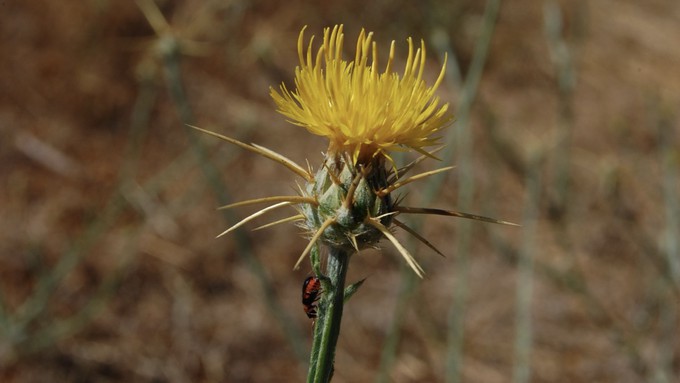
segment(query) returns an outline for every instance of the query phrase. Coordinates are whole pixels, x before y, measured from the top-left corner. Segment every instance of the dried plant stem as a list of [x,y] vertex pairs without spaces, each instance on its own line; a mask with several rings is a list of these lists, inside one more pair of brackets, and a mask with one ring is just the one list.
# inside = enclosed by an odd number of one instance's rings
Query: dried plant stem
[[547,1],[544,5],[545,33],[557,78],[559,102],[559,112],[558,129],[555,139],[555,146],[553,152],[554,169],[555,175],[552,184],[554,193],[550,201],[551,212],[558,222],[563,225],[568,204],[571,161],[571,146],[574,122],[573,95],[576,82],[575,73],[572,62],[571,52],[563,35],[563,19],[559,5],[556,1]]
[[392,314],[392,320],[388,326],[384,343],[383,343],[377,377],[375,383],[384,383],[392,381],[390,377],[390,371],[397,358],[397,352],[402,333],[401,330],[411,303],[411,299],[421,279],[417,277],[410,268],[402,263],[400,285],[398,299],[394,310]]
[[664,248],[663,252],[666,258],[667,268],[670,279],[675,289],[680,289],[680,243],[676,234],[680,232],[680,201],[678,198],[678,191],[674,185],[678,185],[678,172],[679,168],[678,163],[677,148],[672,144],[676,141],[674,135],[675,129],[671,122],[674,116],[670,115],[661,115],[657,123],[659,132],[659,142],[661,150],[661,162],[663,173],[663,178],[662,189],[663,193],[666,231],[664,239]]
[[523,242],[521,252],[522,254],[518,262],[518,276],[516,294],[516,326],[513,374],[513,383],[525,383],[531,381],[531,362],[532,340],[533,336],[531,311],[533,298],[535,244],[540,207],[541,191],[541,177],[542,153],[535,153],[529,163],[526,183],[527,187],[525,197],[523,225]]
[[447,328],[447,347],[446,360],[445,381],[456,383],[462,381],[462,372],[463,350],[465,331],[464,325],[467,305],[468,293],[469,265],[469,250],[470,248],[472,227],[469,222],[461,222],[457,235],[456,248],[456,253],[458,257],[455,275],[455,284],[452,301],[448,315]]
[[[459,124],[455,130],[456,134],[448,137],[447,141],[456,138],[459,170],[459,186],[458,209],[468,209],[472,203],[474,192],[474,177],[472,163],[473,140],[470,130],[470,119],[471,109],[477,93],[482,75],[500,7],[501,0],[489,0],[486,4],[482,31],[475,47],[475,51],[468,75],[465,80],[462,97],[458,112]],[[464,321],[467,302],[469,253],[472,235],[472,227],[471,222],[464,220],[460,223],[456,244],[456,253],[458,257],[458,265],[456,273],[456,282],[451,309],[449,313],[448,326],[448,343],[446,361],[445,382],[456,383],[462,381],[462,369],[463,349],[465,330]],[[445,164],[450,162],[452,155],[447,153],[444,158]]]
[[330,382],[333,373],[336,344],[339,336],[344,300],[345,281],[351,253],[343,249],[335,248],[329,248],[328,260],[325,278],[322,278],[323,294],[318,310],[319,316],[314,329],[314,335],[307,383],[321,383]]
[[[661,112],[657,122],[659,137],[660,152],[663,174],[662,188],[664,200],[665,222],[666,229],[663,238],[663,253],[665,254],[669,284],[669,293],[677,293],[680,289],[680,242],[676,234],[680,232],[680,200],[678,196],[678,174],[680,159],[677,154],[679,153],[674,145],[676,128],[672,122],[676,119],[673,114]],[[675,349],[678,341],[677,326],[679,313],[677,304],[664,305],[660,317],[663,336],[658,346],[659,360],[655,368],[654,375],[655,381],[662,383],[673,381],[673,362],[677,357]]]

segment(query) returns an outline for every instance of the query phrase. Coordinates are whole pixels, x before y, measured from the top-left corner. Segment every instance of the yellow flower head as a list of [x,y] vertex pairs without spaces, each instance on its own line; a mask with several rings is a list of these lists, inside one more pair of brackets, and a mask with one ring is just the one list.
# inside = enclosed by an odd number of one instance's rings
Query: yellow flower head
[[[372,42],[372,34],[360,31],[354,61],[342,60],[344,36],[342,26],[324,29],[323,45],[314,52],[313,37],[304,49],[304,27],[297,42],[301,65],[296,70],[295,80],[296,90],[292,93],[282,84],[279,91],[271,89],[271,94],[281,112],[295,124],[302,126],[314,134],[329,137],[329,149],[317,171],[313,172],[309,166],[305,169],[279,153],[254,144],[247,144],[219,134],[196,128],[245,149],[256,153],[279,163],[307,181],[299,187],[299,194],[259,198],[226,205],[222,209],[268,202],[277,202],[251,215],[223,232],[221,236],[274,209],[294,205],[299,214],[264,225],[260,228],[295,220],[309,237],[309,242],[296,263],[296,269],[304,258],[311,254],[312,267],[317,275],[321,274],[319,252],[314,250],[320,244],[335,250],[335,256],[347,256],[364,248],[377,246],[382,239],[389,239],[418,276],[422,276],[424,272],[414,258],[392,233],[393,226],[402,228],[436,252],[442,254],[428,241],[397,218],[401,214],[428,214],[448,216],[512,225],[508,222],[456,211],[403,206],[400,198],[393,198],[393,192],[410,183],[452,169],[447,167],[418,174],[405,178],[405,174],[423,159],[434,156],[426,148],[437,143],[439,138],[432,136],[448,123],[447,104],[439,105],[439,98],[433,95],[443,79],[446,60],[434,85],[429,88],[422,78],[425,65],[425,43],[414,52],[412,40],[408,39],[409,52],[402,75],[393,71],[394,45],[392,41],[387,65],[382,73],[378,69],[376,44]],[[401,169],[386,167],[387,161],[393,162],[389,152],[394,150],[414,150],[424,154]]]
[[434,93],[444,77],[446,61],[433,87],[428,87],[422,77],[425,64],[425,45],[421,40],[421,47],[414,52],[412,39],[408,38],[409,51],[404,71],[401,76],[393,70],[395,43],[391,44],[388,62],[383,72],[379,73],[376,43],[372,41],[372,34],[362,30],[358,38],[354,62],[342,59],[344,37],[342,25],[324,29],[323,44],[313,55],[313,36],[305,52],[304,45],[304,27],[299,35],[298,46],[300,66],[296,68],[295,79],[296,91],[290,92],[283,83],[279,92],[271,88],[271,94],[278,107],[278,111],[290,119],[292,123],[306,128],[313,134],[329,137],[329,153],[345,152],[351,154],[354,162],[363,163],[381,155],[389,158],[389,151],[411,149],[426,154],[425,147],[437,144],[439,138],[431,136],[451,121],[446,112],[449,104],[439,105],[439,99]]

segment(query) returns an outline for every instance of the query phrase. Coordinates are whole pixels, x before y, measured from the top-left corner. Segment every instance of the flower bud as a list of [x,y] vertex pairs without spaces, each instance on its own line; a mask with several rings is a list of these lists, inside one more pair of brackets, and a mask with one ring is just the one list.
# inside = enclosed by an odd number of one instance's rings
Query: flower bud
[[329,152],[320,168],[315,175],[313,181],[307,183],[304,195],[318,200],[318,205],[307,204],[299,207],[304,216],[303,227],[311,234],[316,233],[326,221],[332,221],[319,237],[322,242],[330,246],[358,250],[368,247],[376,247],[383,235],[374,225],[368,224],[366,220],[378,218],[382,225],[389,226],[392,220],[391,213],[392,206],[390,194],[381,196],[376,193],[386,187],[388,174],[382,157],[376,157],[367,165],[362,164],[354,165],[348,156]]

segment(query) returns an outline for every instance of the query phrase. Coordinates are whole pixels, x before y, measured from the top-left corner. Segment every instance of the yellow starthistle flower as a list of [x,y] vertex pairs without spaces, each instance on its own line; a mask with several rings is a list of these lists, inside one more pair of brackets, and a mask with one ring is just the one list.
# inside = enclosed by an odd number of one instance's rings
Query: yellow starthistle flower
[[[425,65],[425,43],[414,52],[412,40],[408,39],[409,52],[402,76],[392,70],[394,58],[394,41],[384,71],[380,72],[377,60],[377,46],[372,41],[372,34],[362,30],[358,39],[354,61],[345,61],[342,57],[344,39],[342,26],[325,29],[323,42],[315,54],[312,37],[305,51],[304,27],[298,39],[299,65],[295,74],[296,89],[291,92],[282,84],[279,92],[271,88],[271,94],[280,111],[293,123],[329,139],[329,146],[322,163],[316,172],[305,169],[278,153],[254,144],[247,144],[212,132],[201,130],[282,164],[306,180],[296,196],[278,196],[259,198],[224,206],[228,208],[266,202],[275,203],[251,215],[223,232],[221,236],[272,210],[285,206],[294,206],[300,214],[259,227],[267,227],[280,223],[294,221],[305,230],[309,243],[296,263],[295,269],[310,252],[312,268],[324,291],[318,306],[319,321],[314,325],[314,340],[311,353],[308,381],[329,382],[333,374],[335,353],[344,303],[359,287],[363,280],[344,288],[351,255],[366,247],[376,246],[383,237],[390,241],[417,275],[422,277],[424,272],[410,253],[393,235],[391,229],[393,225],[403,229],[440,254],[428,241],[396,218],[400,214],[434,214],[460,217],[490,222],[510,224],[504,221],[453,211],[403,206],[392,198],[392,192],[412,182],[452,168],[447,167],[403,178],[414,165],[427,158],[433,158],[436,151],[428,152],[427,148],[439,142],[434,135],[451,120],[447,113],[448,104],[441,105],[434,93],[444,77],[445,62],[434,85],[429,88],[422,78]],[[396,150],[413,150],[422,154],[419,158],[398,170],[389,153]],[[317,243],[328,249],[325,271],[321,270],[318,247]]]
[[386,161],[393,163],[389,153],[396,150],[414,150],[431,157],[425,148],[436,144],[439,138],[432,136],[451,120],[447,113],[448,104],[439,105],[439,99],[434,93],[444,77],[445,62],[434,85],[429,88],[422,77],[425,65],[425,45],[414,51],[413,40],[408,38],[409,50],[402,76],[394,71],[395,43],[391,43],[389,55],[384,71],[379,69],[377,46],[372,40],[373,35],[362,30],[357,40],[354,61],[343,60],[344,33],[342,25],[325,29],[322,45],[315,51],[312,36],[305,50],[304,27],[298,38],[299,65],[295,73],[296,90],[291,93],[283,83],[279,92],[272,88],[270,93],[280,112],[293,123],[330,140],[324,164],[301,194],[316,200],[316,205],[304,204],[299,207],[303,221],[302,225],[311,235],[310,243],[298,263],[318,240],[332,247],[358,250],[368,246],[376,246],[379,240],[386,237],[393,242],[416,273],[422,276],[422,269],[390,232],[389,227],[393,223],[410,230],[394,217],[399,213],[389,193],[400,186],[394,166],[386,167]]
[[383,72],[379,69],[376,43],[372,41],[373,35],[362,30],[357,41],[355,61],[347,61],[342,58],[344,40],[343,25],[325,29],[322,46],[314,53],[312,36],[305,53],[304,42],[304,27],[299,36],[298,49],[300,64],[295,73],[296,91],[291,92],[282,84],[279,92],[272,88],[270,93],[278,107],[279,112],[289,118],[292,123],[304,127],[312,133],[327,137],[330,141],[329,152],[350,152],[355,163],[365,163],[375,155],[389,156],[389,151],[408,149],[426,153],[425,148],[437,144],[438,138],[432,136],[451,120],[447,113],[448,104],[439,105],[439,98],[434,94],[444,77],[446,61],[434,85],[428,88],[422,77],[425,66],[425,45],[423,41],[415,52],[412,39],[408,38],[408,56],[401,76],[393,70],[396,43],[391,44],[387,63]]
[[[268,227],[279,223],[295,221],[305,230],[310,240],[296,264],[296,269],[317,242],[348,253],[376,245],[385,237],[394,245],[412,269],[421,277],[423,271],[408,250],[401,245],[389,229],[393,225],[400,227],[440,254],[429,242],[396,218],[400,214],[432,214],[453,216],[504,224],[509,222],[454,211],[400,206],[390,194],[403,185],[452,168],[447,167],[403,178],[413,166],[428,157],[433,158],[436,151],[428,152],[427,147],[437,144],[438,138],[433,136],[451,120],[447,113],[448,104],[439,105],[439,99],[434,93],[444,77],[444,64],[434,85],[429,88],[422,78],[425,64],[425,43],[414,52],[412,40],[408,39],[409,52],[402,76],[393,71],[395,45],[392,41],[388,60],[384,71],[379,71],[376,45],[372,40],[372,34],[362,30],[358,39],[354,61],[345,61],[342,57],[344,38],[342,26],[324,29],[324,41],[314,55],[312,37],[305,52],[303,27],[298,40],[300,65],[296,70],[295,78],[296,90],[291,92],[282,84],[279,92],[271,88],[271,94],[280,111],[293,123],[329,139],[329,147],[322,164],[314,174],[278,153],[254,144],[250,145],[209,131],[198,129],[283,164],[306,181],[298,196],[277,196],[254,199],[221,207],[228,208],[266,202],[277,202],[253,214],[223,232],[221,236],[272,210],[285,206],[294,206],[300,214],[259,227]],[[396,150],[415,150],[423,155],[401,169],[396,168],[389,153]]]

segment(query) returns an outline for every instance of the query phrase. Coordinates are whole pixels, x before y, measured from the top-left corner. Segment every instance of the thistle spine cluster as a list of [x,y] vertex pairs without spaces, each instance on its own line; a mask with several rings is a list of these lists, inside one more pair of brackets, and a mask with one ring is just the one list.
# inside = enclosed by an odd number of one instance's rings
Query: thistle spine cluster
[[301,226],[311,233],[316,233],[328,221],[327,228],[320,233],[319,238],[323,243],[329,246],[358,250],[376,245],[382,235],[369,221],[375,220],[389,227],[391,220],[392,205],[390,193],[379,197],[375,191],[384,189],[387,185],[387,175],[383,167],[363,166],[355,166],[344,156],[338,154],[327,155],[322,166],[314,176],[314,181],[308,183],[304,191],[306,196],[314,198],[318,201],[318,205],[302,205],[300,209],[305,218]]

